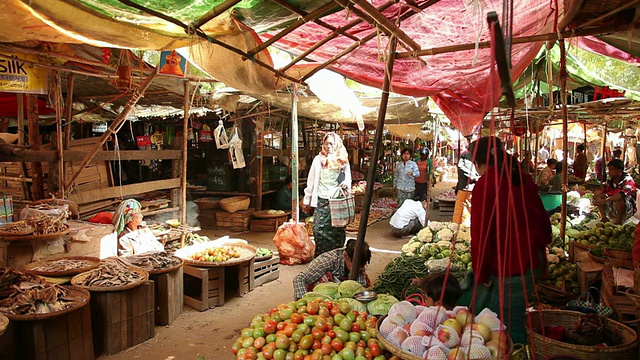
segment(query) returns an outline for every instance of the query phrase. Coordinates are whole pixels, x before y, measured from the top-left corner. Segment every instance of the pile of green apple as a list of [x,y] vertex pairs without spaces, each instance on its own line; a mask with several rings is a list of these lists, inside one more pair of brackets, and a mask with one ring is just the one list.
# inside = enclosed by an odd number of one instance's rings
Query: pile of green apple
[[243,329],[241,335],[232,346],[232,352],[238,360],[270,359],[277,360],[385,360],[384,347],[377,339],[377,318],[366,313],[352,310],[349,303],[315,299],[308,302],[302,299],[297,301],[279,305],[265,314],[255,315],[249,327]]
[[555,264],[549,264],[549,280],[557,289],[562,289],[568,293],[579,294],[580,290],[578,282],[577,271],[577,266],[575,263],[571,263],[565,259],[561,259],[559,263]]

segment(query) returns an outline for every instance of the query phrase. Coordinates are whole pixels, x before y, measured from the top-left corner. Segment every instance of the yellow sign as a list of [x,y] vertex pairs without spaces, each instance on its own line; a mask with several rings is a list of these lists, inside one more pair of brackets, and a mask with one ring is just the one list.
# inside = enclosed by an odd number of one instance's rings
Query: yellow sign
[[0,57],[0,91],[6,92],[19,93],[46,94],[47,88],[47,73],[45,68],[34,65],[32,62],[38,62],[38,56],[18,53],[4,54]]

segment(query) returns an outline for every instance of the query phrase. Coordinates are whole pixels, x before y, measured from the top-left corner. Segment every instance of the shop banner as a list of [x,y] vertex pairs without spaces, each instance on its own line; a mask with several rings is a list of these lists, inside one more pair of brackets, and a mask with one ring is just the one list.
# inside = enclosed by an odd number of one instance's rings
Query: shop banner
[[9,57],[0,57],[0,91],[4,92],[19,93],[42,94],[46,94],[47,86],[47,73],[45,68],[23,61],[24,60],[34,62],[38,62],[38,56],[18,53],[3,53]]

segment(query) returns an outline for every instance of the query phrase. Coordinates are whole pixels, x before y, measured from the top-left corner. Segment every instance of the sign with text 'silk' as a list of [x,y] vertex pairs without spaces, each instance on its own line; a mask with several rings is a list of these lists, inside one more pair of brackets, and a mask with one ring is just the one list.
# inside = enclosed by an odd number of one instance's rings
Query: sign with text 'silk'
[[[38,56],[18,53],[2,53],[9,57],[0,57],[0,91],[6,92],[19,93],[46,94],[47,88],[47,76],[46,69],[42,67],[33,65],[31,62],[38,62]],[[22,61],[26,60],[30,62]]]

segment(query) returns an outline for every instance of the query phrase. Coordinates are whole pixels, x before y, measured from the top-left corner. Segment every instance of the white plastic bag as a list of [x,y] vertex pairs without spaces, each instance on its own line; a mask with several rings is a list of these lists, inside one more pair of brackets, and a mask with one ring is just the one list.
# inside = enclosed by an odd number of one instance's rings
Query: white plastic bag
[[238,131],[235,126],[232,131],[232,136],[230,140],[228,145],[231,162],[234,169],[244,168],[246,165],[242,150],[242,141],[239,136]]
[[219,119],[219,125],[215,128],[214,133],[214,138],[216,145],[217,149],[226,149],[230,147],[229,143],[225,128],[224,129],[223,121]]

